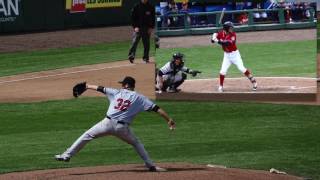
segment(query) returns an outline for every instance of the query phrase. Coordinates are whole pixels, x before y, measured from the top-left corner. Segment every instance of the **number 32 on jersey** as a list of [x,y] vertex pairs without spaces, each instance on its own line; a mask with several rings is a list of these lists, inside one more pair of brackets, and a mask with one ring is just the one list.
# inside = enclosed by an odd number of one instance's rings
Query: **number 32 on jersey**
[[114,106],[114,108],[119,110],[121,111],[125,111],[130,107],[131,103],[129,100],[125,100],[121,98],[117,99],[117,101],[118,102],[117,106]]

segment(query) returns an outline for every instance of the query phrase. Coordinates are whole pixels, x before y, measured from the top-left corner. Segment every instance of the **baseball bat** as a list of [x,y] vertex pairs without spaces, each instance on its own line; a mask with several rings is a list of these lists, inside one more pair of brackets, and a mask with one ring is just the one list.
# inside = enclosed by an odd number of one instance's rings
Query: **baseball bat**
[[227,8],[223,8],[221,13],[219,21],[219,25],[221,25],[223,17],[224,17],[225,9]]

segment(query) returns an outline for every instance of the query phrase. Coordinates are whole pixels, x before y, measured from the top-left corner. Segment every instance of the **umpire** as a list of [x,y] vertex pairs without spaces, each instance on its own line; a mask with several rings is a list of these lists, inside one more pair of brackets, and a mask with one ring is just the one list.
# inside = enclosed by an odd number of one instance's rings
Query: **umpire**
[[143,62],[144,60],[147,64],[149,61],[150,37],[153,29],[154,29],[155,25],[155,11],[154,6],[151,5],[148,1],[149,0],[141,0],[140,2],[133,7],[131,16],[133,29],[134,30],[133,34],[133,38],[131,47],[129,51],[128,59],[132,64],[134,61],[137,46],[141,38],[143,43],[144,49]]

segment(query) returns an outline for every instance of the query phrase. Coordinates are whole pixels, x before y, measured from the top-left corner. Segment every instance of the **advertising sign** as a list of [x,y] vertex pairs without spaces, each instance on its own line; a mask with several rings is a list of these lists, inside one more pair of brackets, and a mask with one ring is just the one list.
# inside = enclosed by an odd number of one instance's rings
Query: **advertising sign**
[[19,14],[20,16],[19,7],[19,2],[21,1],[15,0],[0,0],[0,23],[9,22],[14,22]]
[[70,12],[70,13],[85,12],[86,12],[86,9],[102,8],[121,7],[122,5],[122,0],[66,0],[66,9],[71,11]]
[[86,0],[72,0],[72,2],[70,10],[71,13],[85,12],[86,10]]

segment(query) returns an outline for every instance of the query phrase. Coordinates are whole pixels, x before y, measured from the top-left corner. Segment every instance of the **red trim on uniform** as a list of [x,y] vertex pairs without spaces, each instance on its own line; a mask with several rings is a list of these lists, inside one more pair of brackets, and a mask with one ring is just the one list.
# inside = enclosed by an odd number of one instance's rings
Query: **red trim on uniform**
[[219,31],[217,35],[217,39],[220,41],[227,41],[229,42],[228,45],[222,45],[223,50],[228,53],[232,52],[237,50],[236,41],[236,33],[234,32],[230,32],[226,33],[223,29],[222,31]]
[[225,75],[220,74],[220,86],[223,86]]
[[247,77],[251,75],[249,74],[251,74],[249,70],[246,70],[244,74],[246,75],[244,76],[248,76]]

